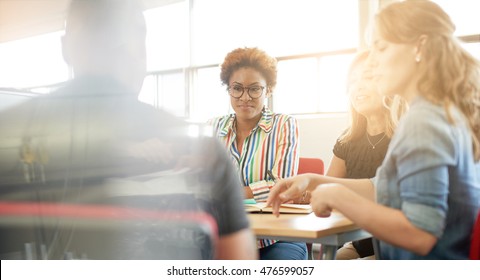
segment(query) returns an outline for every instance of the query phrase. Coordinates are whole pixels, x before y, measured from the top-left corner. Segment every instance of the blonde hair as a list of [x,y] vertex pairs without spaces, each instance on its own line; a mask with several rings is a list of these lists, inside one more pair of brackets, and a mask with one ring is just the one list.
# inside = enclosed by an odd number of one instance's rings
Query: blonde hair
[[437,4],[429,1],[405,1],[392,3],[378,13],[376,17],[376,27],[383,38],[394,43],[405,44],[416,44],[422,36],[426,37],[421,58],[420,70],[420,77],[417,88],[423,97],[436,104],[444,106],[450,122],[454,123],[449,109],[453,104],[462,112],[469,125],[471,133],[473,145],[472,149],[476,160],[480,160],[480,62],[465,50],[453,35],[455,27],[450,18]]
[[[384,95],[383,100],[383,107],[382,112],[384,117],[385,129],[385,133],[388,138],[391,138],[398,124],[399,119],[407,109],[408,106],[405,100],[399,96],[389,97]],[[365,134],[367,127],[367,121],[365,117],[354,109],[352,103],[350,103],[350,124],[346,131],[340,136],[339,141],[343,143],[359,139]],[[352,76],[356,69],[366,63],[370,52],[367,50],[358,53],[353,60],[349,68],[347,79],[347,90],[352,82]]]

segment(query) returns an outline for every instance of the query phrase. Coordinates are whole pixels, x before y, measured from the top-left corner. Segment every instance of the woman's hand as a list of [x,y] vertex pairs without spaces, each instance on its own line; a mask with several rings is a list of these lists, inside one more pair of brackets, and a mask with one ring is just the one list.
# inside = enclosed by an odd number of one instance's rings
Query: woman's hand
[[279,209],[281,204],[290,201],[296,201],[301,200],[303,195],[308,189],[310,181],[308,174],[304,174],[280,180],[274,185],[270,191],[269,196],[267,200],[267,205],[271,205],[273,209],[273,214],[277,216],[279,215]]
[[249,199],[254,198],[253,192],[252,191],[250,187],[246,186],[244,186],[244,197],[245,199]]
[[302,193],[301,197],[295,199],[290,201],[285,202],[287,203],[302,204],[310,204],[311,192],[307,190]]
[[310,203],[312,207],[312,209],[316,216],[321,217],[329,217],[334,206],[334,199],[342,199],[343,193],[347,189],[343,185],[337,184],[321,184],[323,185],[318,185],[314,191],[312,191]]

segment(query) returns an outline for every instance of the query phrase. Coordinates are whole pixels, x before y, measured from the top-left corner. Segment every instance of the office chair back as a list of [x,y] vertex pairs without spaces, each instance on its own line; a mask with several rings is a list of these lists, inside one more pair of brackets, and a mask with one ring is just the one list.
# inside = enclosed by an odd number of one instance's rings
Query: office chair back
[[[314,173],[322,175],[324,174],[324,163],[322,159],[316,158],[300,157],[299,160],[299,164],[297,174],[312,173]],[[306,246],[307,244],[308,259],[312,260],[313,258],[313,247],[312,243],[307,243]]]
[[470,259],[475,260],[480,260],[480,212],[479,210],[472,234],[472,237],[470,251]]
[[156,211],[138,208],[97,205],[25,202],[0,202],[0,253],[1,259],[213,259],[218,236],[217,225],[214,219],[208,214],[200,212]]
[[316,158],[300,157],[299,161],[299,165],[297,174],[311,173],[324,174],[324,163],[322,159]]

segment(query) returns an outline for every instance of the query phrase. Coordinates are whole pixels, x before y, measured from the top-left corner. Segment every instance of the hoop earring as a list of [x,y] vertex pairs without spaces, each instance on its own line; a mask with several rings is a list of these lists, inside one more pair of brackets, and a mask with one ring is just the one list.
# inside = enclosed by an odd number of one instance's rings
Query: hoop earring
[[385,95],[382,98],[382,104],[386,109],[390,110],[392,102],[393,102],[393,97]]

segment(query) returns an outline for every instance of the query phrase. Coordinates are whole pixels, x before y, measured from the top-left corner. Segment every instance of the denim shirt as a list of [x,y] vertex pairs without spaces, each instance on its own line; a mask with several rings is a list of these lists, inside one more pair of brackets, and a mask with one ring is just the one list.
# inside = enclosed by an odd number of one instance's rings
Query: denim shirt
[[382,259],[468,259],[470,240],[474,222],[480,206],[480,164],[474,161],[472,149],[472,138],[463,116],[458,109],[451,107],[450,112],[455,124],[449,123],[444,107],[435,105],[423,98],[419,97],[412,102],[409,113],[402,119],[394,136],[391,141],[386,157],[381,167],[377,171],[374,181],[377,202],[396,209],[400,209],[413,225],[437,237],[438,241],[429,253],[425,257],[380,241],[380,255]]

